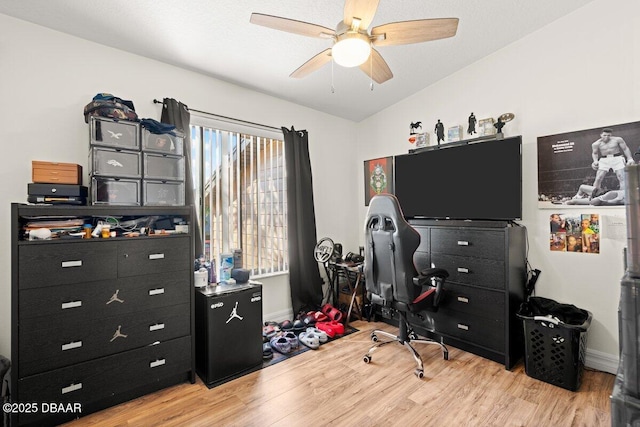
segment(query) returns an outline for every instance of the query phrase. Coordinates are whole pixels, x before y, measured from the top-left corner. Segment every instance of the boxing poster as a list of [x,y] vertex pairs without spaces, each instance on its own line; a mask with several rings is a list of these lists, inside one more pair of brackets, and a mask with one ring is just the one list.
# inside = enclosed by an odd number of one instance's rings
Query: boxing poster
[[369,206],[369,202],[373,196],[384,193],[393,194],[394,190],[393,165],[393,157],[387,157],[383,158],[375,159],[364,161],[364,173],[365,195],[365,206]]
[[538,208],[557,208],[559,204],[565,207],[604,206],[620,206],[625,204],[625,166],[640,161],[640,121],[623,124],[611,125],[578,131],[539,137],[537,139],[538,169]]

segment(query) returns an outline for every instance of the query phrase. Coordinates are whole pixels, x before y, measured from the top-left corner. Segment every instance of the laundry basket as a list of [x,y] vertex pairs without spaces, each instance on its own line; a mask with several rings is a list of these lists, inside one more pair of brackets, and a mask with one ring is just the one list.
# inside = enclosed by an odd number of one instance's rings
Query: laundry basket
[[528,376],[573,391],[579,390],[584,364],[588,330],[593,316],[589,311],[581,309],[569,304],[562,304],[550,299],[539,297],[530,297],[521,307],[517,315],[523,321],[525,345],[525,371]]

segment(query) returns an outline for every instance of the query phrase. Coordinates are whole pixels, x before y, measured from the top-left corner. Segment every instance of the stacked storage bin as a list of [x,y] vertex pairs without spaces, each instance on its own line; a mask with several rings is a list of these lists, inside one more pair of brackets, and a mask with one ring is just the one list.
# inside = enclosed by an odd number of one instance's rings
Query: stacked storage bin
[[181,133],[175,130],[168,133],[153,133],[142,126],[141,133],[143,164],[143,176],[142,180],[143,192],[143,204],[149,206],[179,206],[185,204],[185,174],[184,139]]
[[141,185],[142,175],[142,155],[140,149],[140,125],[136,122],[94,116],[90,118],[89,180],[91,187],[91,201],[93,205],[142,205]]
[[640,425],[640,165],[635,164],[625,167],[626,181],[626,192],[627,233],[626,272],[621,281],[621,288],[619,312],[620,362],[614,388],[611,396],[612,426],[635,426]]
[[169,133],[153,133],[136,122],[93,116],[90,120],[89,180],[91,187],[92,205],[182,206],[185,202],[185,173],[184,138],[182,134],[175,130]]

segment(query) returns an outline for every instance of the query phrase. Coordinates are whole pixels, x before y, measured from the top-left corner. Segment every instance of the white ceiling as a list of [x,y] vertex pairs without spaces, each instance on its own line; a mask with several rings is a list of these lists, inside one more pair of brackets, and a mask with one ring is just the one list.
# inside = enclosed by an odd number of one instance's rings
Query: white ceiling
[[102,44],[188,69],[337,116],[358,122],[588,3],[594,0],[382,0],[370,28],[389,22],[420,19],[455,17],[460,18],[457,35],[451,38],[418,44],[378,48],[394,74],[394,78],[370,90],[370,79],[357,68],[344,68],[330,63],[304,79],[293,79],[288,76],[302,64],[321,51],[331,46],[331,40],[305,37],[250,24],[249,19],[252,12],[275,15],[335,28],[343,15],[344,0],[126,0],[92,1],[64,0],[0,0],[0,13],[18,18]]

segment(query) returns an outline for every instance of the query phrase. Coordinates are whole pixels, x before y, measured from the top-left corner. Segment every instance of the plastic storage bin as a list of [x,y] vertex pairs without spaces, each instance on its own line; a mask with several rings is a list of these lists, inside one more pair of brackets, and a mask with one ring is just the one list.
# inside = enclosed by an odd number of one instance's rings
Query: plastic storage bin
[[125,121],[116,121],[108,118],[100,117],[91,117],[90,122],[90,144],[94,145],[135,150],[140,150],[139,134],[140,132],[139,124],[135,122]]
[[[588,329],[592,319],[592,314],[588,311],[566,304],[561,304],[549,299],[531,296],[516,315],[523,320],[525,345],[525,372],[529,376],[571,391],[576,391],[580,387],[584,365]],[[549,310],[544,313],[541,308]]]
[[91,181],[92,199],[92,205],[128,205],[137,206],[141,205],[141,189],[139,180],[95,177]]
[[184,181],[185,175],[185,162],[184,157],[171,156],[159,154],[148,153],[144,153],[144,179],[177,181]]
[[89,172],[90,176],[120,177],[127,178],[141,178],[142,174],[141,152],[121,150],[93,147],[89,152]]
[[621,364],[624,374],[624,380],[622,386],[623,392],[627,395],[633,396],[637,399],[640,398],[640,279],[632,277],[628,272],[621,281],[620,310],[620,340],[622,355],[621,360]]
[[640,400],[628,395],[623,392],[624,376],[620,368],[619,368],[614,385],[613,391],[610,397],[611,409],[611,426],[614,427],[640,426]]
[[143,205],[148,206],[181,206],[185,204],[185,190],[184,183],[180,182],[156,181],[143,180]]
[[176,135],[166,134],[156,134],[152,133],[146,129],[142,128],[141,132],[142,138],[142,150],[145,151],[176,155],[183,155],[183,149],[184,139],[180,134],[176,132]]

